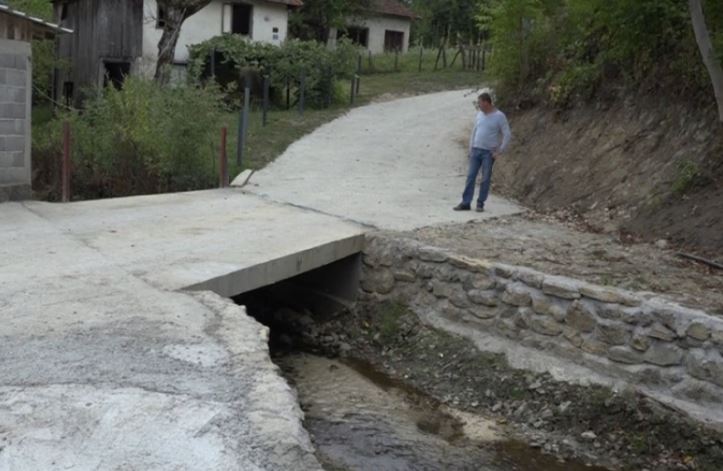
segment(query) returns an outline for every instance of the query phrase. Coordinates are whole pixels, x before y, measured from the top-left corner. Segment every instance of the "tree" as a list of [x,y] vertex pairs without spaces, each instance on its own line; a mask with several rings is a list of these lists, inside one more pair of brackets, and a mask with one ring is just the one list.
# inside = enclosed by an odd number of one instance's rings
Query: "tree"
[[159,11],[159,15],[162,11],[163,23],[163,32],[158,44],[158,57],[154,79],[157,82],[164,85],[170,81],[170,67],[173,61],[175,55],[175,51],[181,28],[185,20],[196,13],[209,4],[212,0],[157,0]]
[[342,28],[346,26],[346,22],[351,18],[362,16],[371,5],[372,0],[305,0],[303,6],[290,15],[290,27],[294,36],[303,39],[316,40],[322,42],[327,42],[329,33],[332,28]]
[[689,0],[688,3],[695,35],[697,43],[705,65],[713,85],[715,97],[717,102],[720,123],[723,123],[723,68],[719,59],[714,49],[712,40],[707,27],[702,5],[700,0]]

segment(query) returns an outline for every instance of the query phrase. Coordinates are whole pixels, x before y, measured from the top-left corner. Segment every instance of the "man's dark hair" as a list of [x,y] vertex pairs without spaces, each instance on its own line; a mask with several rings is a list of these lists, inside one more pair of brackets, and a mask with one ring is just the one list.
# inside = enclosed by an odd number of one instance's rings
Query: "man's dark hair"
[[494,103],[490,94],[486,92],[483,93],[478,96],[478,100],[481,100],[486,102],[490,104]]

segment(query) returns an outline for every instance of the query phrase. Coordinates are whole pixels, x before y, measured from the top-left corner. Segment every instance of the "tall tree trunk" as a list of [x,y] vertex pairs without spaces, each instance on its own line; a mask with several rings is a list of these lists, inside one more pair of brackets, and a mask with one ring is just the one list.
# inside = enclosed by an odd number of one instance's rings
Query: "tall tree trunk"
[[180,33],[182,25],[186,17],[185,9],[174,8],[172,7],[167,9],[165,17],[165,23],[161,38],[158,44],[158,56],[154,78],[156,82],[162,85],[166,85],[170,82],[171,68],[174,59],[176,46]]
[[711,79],[718,108],[719,120],[723,124],[723,68],[720,61],[716,55],[708,29],[706,24],[702,5],[700,0],[689,0],[688,3],[696,39],[702,57]]

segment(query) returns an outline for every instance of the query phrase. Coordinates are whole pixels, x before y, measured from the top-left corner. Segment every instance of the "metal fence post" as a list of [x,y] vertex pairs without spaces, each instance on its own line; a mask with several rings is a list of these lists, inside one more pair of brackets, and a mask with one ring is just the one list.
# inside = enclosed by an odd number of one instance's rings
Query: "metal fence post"
[[395,71],[399,71],[399,48],[395,49],[395,62],[394,69]]
[[358,53],[357,70],[357,74],[361,74],[362,68],[362,57],[361,52],[359,55]]
[[285,81],[286,85],[286,109],[289,110],[290,108],[290,78],[287,76]]
[[221,142],[219,162],[219,187],[222,188],[227,187],[229,184],[228,163],[227,158],[227,128],[223,127],[221,130]]
[[418,70],[420,72],[422,72],[423,52],[423,46],[420,45],[419,63]]
[[350,104],[353,105],[355,101],[356,90],[357,82],[357,75],[353,75],[351,79],[350,98]]
[[242,110],[241,109],[238,131],[237,160],[237,165],[241,167],[243,160],[245,144],[248,126],[248,117],[250,102],[250,90],[247,77],[245,82],[244,95],[244,102]]
[[303,116],[304,113],[305,99],[306,73],[302,70],[300,80],[300,85],[299,108],[299,116]]
[[360,90],[361,74],[356,74],[355,76],[355,80],[356,82],[355,87],[353,87],[354,92],[357,97],[360,93]]
[[270,76],[265,74],[263,85],[263,97],[262,120],[262,125],[265,126],[267,125],[267,116],[269,107],[270,93]]
[[70,202],[70,123],[66,120],[63,124],[63,154],[61,164],[61,202]]

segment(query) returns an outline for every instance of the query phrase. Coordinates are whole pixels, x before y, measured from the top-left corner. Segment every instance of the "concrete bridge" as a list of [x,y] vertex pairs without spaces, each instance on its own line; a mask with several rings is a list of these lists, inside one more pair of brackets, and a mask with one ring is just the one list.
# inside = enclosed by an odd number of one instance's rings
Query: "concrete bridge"
[[17,470],[88,469],[280,469],[319,469],[293,393],[269,359],[266,330],[227,298],[353,256],[363,250],[364,233],[375,228],[397,230],[513,213],[519,208],[495,198],[484,215],[453,213],[464,179],[466,134],[473,115],[473,96],[460,92],[448,92],[359,108],[292,145],[279,160],[254,176],[247,187],[64,204],[34,202],[0,204],[0,423],[0,469]]

